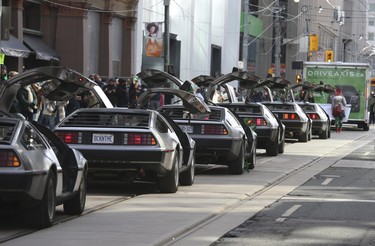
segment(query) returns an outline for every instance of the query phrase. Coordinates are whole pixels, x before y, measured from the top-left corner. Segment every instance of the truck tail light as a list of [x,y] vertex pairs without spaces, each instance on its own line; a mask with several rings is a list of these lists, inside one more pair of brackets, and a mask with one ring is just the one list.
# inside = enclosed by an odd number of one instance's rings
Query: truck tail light
[[282,119],[287,120],[298,120],[300,119],[298,115],[299,114],[293,113],[283,113],[282,115]]
[[222,125],[202,125],[201,132],[201,134],[206,135],[227,135],[228,133],[227,129]]
[[58,132],[55,134],[67,144],[78,144],[82,143],[82,132]]
[[0,167],[19,167],[20,165],[20,161],[18,157],[14,151],[12,150],[0,150]]
[[125,133],[124,136],[124,145],[156,145],[157,143],[155,138],[152,134],[148,133]]

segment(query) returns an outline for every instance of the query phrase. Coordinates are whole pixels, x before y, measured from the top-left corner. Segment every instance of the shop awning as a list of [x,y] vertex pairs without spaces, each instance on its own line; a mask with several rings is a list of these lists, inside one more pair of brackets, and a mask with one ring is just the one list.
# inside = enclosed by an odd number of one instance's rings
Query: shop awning
[[1,40],[0,43],[0,47],[1,53],[5,54],[7,56],[18,57],[27,58],[31,52],[23,43],[14,36],[12,35],[10,35],[9,40]]
[[32,35],[26,34],[24,34],[24,42],[26,46],[36,53],[36,57],[37,59],[50,61],[52,59],[60,60],[60,58],[56,51],[46,43],[40,37]]

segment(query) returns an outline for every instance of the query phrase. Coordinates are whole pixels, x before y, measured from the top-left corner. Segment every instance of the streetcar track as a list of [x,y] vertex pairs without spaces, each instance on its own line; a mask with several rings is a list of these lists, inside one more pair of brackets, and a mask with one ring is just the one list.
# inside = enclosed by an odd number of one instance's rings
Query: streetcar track
[[[177,233],[170,238],[164,240],[156,245],[171,245],[203,227],[212,223],[220,218],[230,211],[255,198],[261,195],[282,182],[310,167],[332,153],[333,152],[337,151],[336,147],[334,150],[320,157],[317,157],[296,169],[267,184],[262,188],[252,194],[245,194],[235,202],[224,207],[220,212],[207,216],[206,217]],[[63,214],[63,212],[58,211],[56,220],[53,225],[54,226],[58,224],[67,222],[78,217],[83,216],[130,199],[136,196],[136,194],[131,194],[100,204],[94,206],[85,210],[81,215],[68,216]],[[38,231],[38,229],[22,229],[22,230],[10,235],[0,238],[0,244]],[[364,135],[340,147],[341,148],[345,147],[370,136]],[[218,168],[218,165],[210,165],[197,173],[198,174],[206,172],[210,170]],[[271,158],[260,154],[261,161]]]

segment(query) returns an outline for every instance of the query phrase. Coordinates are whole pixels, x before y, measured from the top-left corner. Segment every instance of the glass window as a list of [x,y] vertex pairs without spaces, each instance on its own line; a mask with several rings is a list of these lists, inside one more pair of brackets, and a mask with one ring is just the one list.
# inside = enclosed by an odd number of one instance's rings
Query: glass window
[[369,11],[372,11],[370,12],[375,11],[375,4],[374,3],[370,3],[369,6]]
[[27,126],[24,131],[23,133],[20,141],[23,146],[28,150],[38,150],[47,149],[47,148],[43,141],[41,136],[38,134],[39,133],[29,126]]
[[374,41],[374,33],[370,32],[369,34],[368,32],[368,40],[370,41]]
[[26,1],[24,6],[23,17],[23,24],[24,28],[39,31],[41,31],[41,4],[36,1]]
[[168,133],[168,129],[169,129],[167,125],[163,119],[162,120],[160,116],[158,116],[156,122],[156,124],[155,125],[158,130],[162,133]]
[[375,24],[375,18],[371,18],[370,16],[368,23],[369,26],[374,26]]

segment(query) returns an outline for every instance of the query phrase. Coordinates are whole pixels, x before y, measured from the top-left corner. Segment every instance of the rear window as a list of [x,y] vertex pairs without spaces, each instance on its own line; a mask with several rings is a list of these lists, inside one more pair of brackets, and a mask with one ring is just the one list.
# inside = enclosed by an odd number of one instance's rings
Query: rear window
[[15,126],[15,124],[7,123],[1,123],[0,126],[0,141],[5,142],[10,142],[12,139],[13,134]]
[[294,105],[290,105],[278,104],[268,104],[267,107],[271,110],[285,110],[294,111],[295,109],[294,110]]
[[103,127],[148,127],[150,115],[148,114],[131,114],[112,112],[100,112],[100,114],[97,112],[78,112],[75,114],[71,115],[62,122],[61,126],[80,126]]
[[189,114],[189,112],[183,108],[164,108],[160,111],[162,111],[164,115],[166,115],[173,120],[190,119],[200,120],[207,121],[221,121],[221,117],[223,109],[211,109],[211,113],[201,114]]
[[305,110],[308,111],[315,111],[315,109],[314,105],[307,105],[301,104],[300,107]]
[[228,106],[230,107],[226,107],[233,112],[238,113],[245,113],[258,114],[262,113],[261,107],[259,106]]

